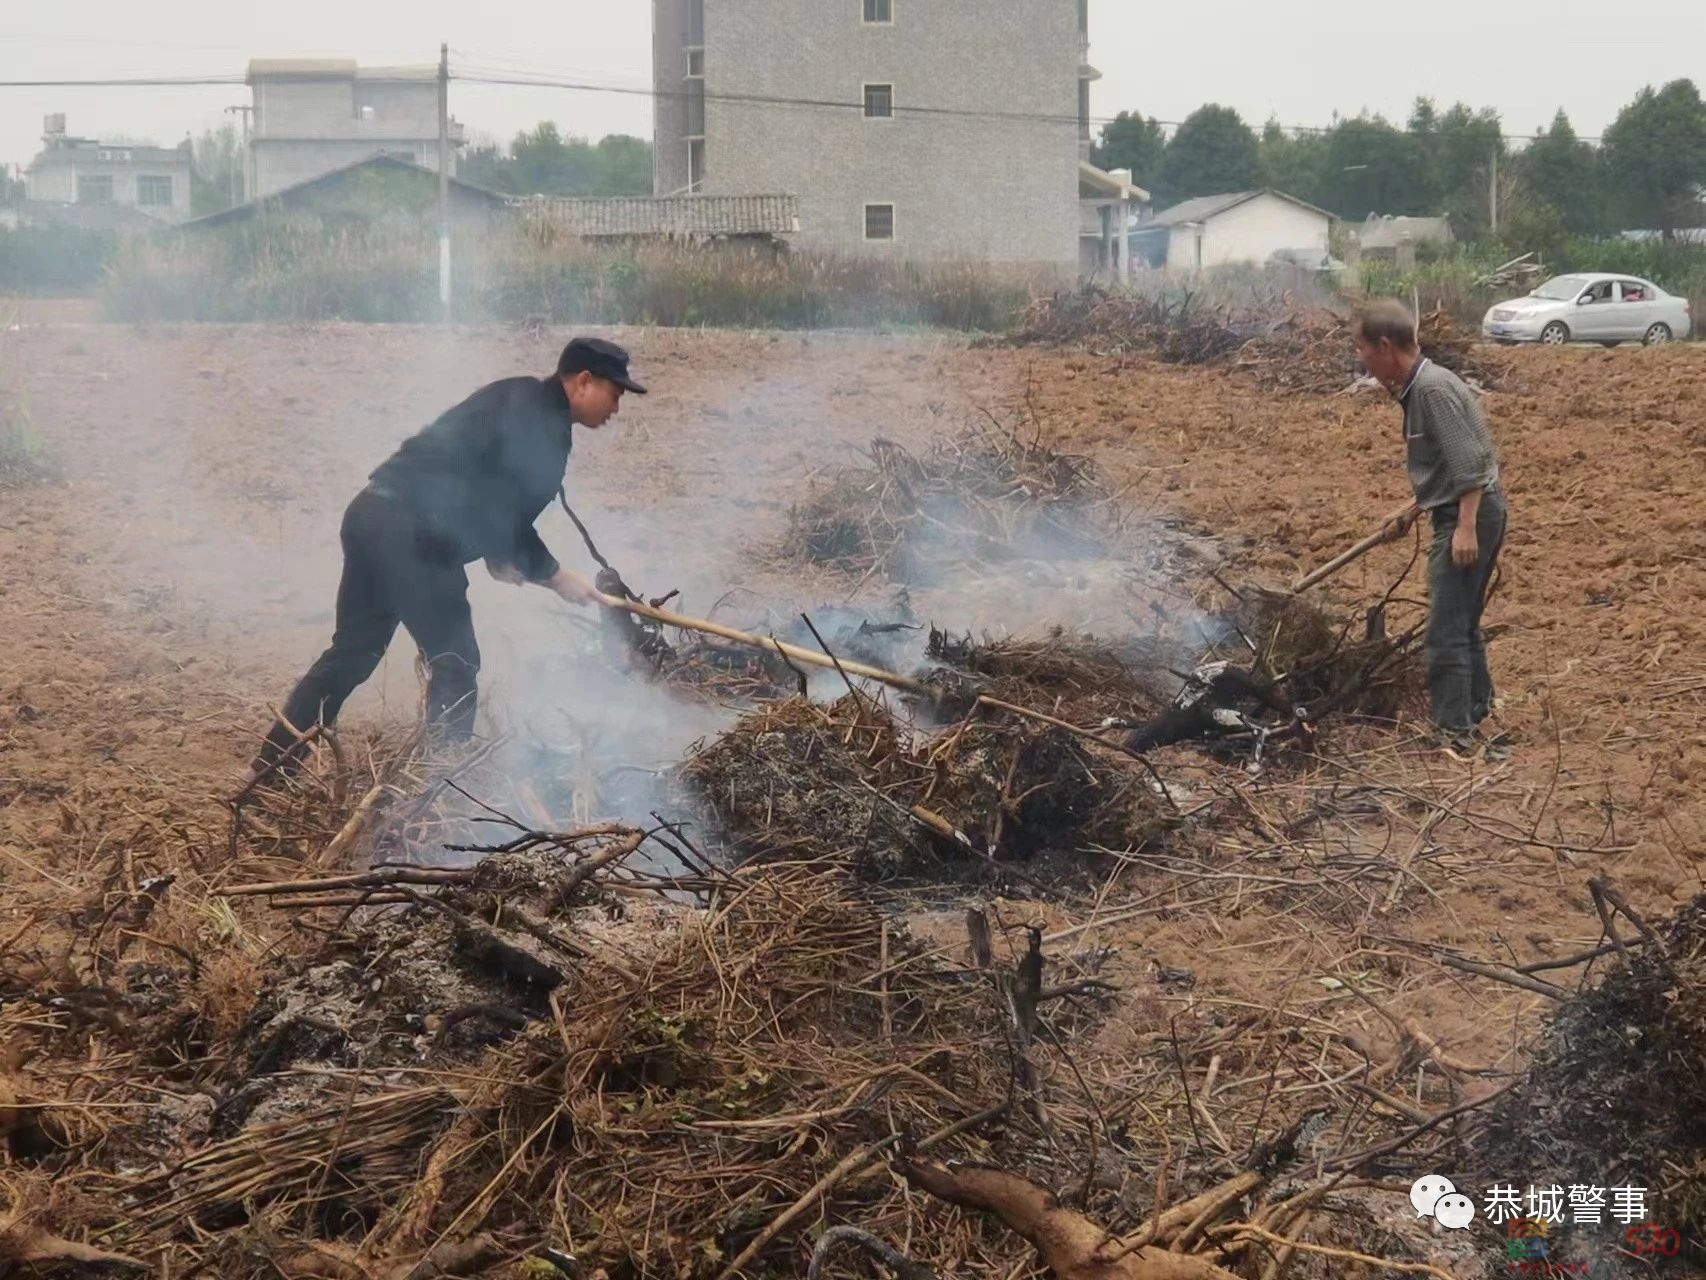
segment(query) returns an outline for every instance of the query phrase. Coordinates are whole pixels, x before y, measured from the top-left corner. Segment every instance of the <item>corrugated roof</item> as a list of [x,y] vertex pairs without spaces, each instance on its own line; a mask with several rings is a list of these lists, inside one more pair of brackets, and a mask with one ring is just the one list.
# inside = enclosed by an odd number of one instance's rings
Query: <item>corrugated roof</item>
[[1167,226],[1203,221],[1219,215],[1262,195],[1270,195],[1331,219],[1333,215],[1293,196],[1269,189],[1259,189],[1240,192],[1199,197],[1182,202],[1156,214],[1145,226]]
[[134,207],[115,204],[82,204],[54,201],[27,200],[16,207],[24,223],[69,227],[91,230],[155,230],[169,224],[167,219],[154,217]]
[[573,234],[588,237],[647,236],[787,235],[799,232],[798,198],[791,195],[747,196],[702,196],[587,199],[535,196],[518,202],[529,211]]
[[[416,174],[436,182],[436,171],[391,155],[375,154],[309,178],[260,198],[180,224],[189,229],[200,229],[247,219],[264,207],[291,203],[316,190],[334,184],[356,171],[364,169],[383,169]],[[451,192],[482,202],[496,210],[512,202],[506,196],[452,177],[449,181]]]

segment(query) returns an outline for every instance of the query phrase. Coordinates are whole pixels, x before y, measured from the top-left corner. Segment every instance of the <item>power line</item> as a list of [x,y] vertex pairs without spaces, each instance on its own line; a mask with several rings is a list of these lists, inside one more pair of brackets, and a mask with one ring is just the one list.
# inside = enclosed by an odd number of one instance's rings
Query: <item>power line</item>
[[[501,67],[490,70],[476,63],[463,72],[453,72],[451,78],[472,84],[546,88],[670,100],[701,96],[682,90],[648,88],[542,75],[516,75]],[[1002,111],[909,105],[897,101],[892,107],[893,114],[1079,125],[1085,122],[1079,115],[1014,111]],[[862,111],[865,105],[860,101],[794,96],[727,93],[706,90],[704,100],[770,107]],[[1358,118],[1351,118],[1328,126],[1281,124],[1277,127],[1289,133],[1325,136]],[[1539,135],[1499,133],[1501,141],[1530,143]],[[1090,116],[1087,122],[1094,125],[1111,125],[1118,117]],[[1175,130],[1187,122],[1152,118],[1155,124]],[[1576,141],[1592,143],[1604,140],[1597,136],[1578,135]],[[1411,136],[1425,136],[1392,124],[1394,131]]]
[[[468,84],[555,89],[646,98],[650,100],[688,98],[687,91],[649,88],[551,76],[510,74],[500,67],[491,72],[476,64],[465,71],[453,71],[451,78]],[[110,88],[234,86],[248,83],[245,75],[205,76],[0,80],[0,88]],[[893,115],[994,121],[1081,125],[1087,121],[1076,114],[1006,111],[893,104]],[[859,101],[795,96],[706,92],[703,100],[776,108],[863,111],[865,105]],[[1328,135],[1350,120],[1327,126],[1280,124],[1282,130],[1293,134]],[[1500,133],[1501,141],[1531,143],[1540,135]],[[1186,122],[1151,117],[1154,123],[1175,130]],[[1089,125],[1113,124],[1117,117],[1091,116]],[[1602,143],[1603,136],[1577,135],[1576,142]],[[1391,126],[1397,133],[1420,137],[1412,130]]]
[[226,86],[246,84],[246,76],[226,76],[180,77],[139,77],[135,78],[8,80],[0,81],[0,88],[152,87],[188,87],[221,85]]
[[[472,84],[546,88],[615,94],[653,99],[698,99],[701,95],[687,91],[624,86],[584,81],[481,74],[477,73],[453,73],[452,79]],[[1080,115],[998,111],[909,105],[896,102],[891,108],[894,116],[911,115],[1079,125]],[[789,108],[864,111],[864,102],[836,99],[729,93],[705,91],[703,100],[750,105]]]

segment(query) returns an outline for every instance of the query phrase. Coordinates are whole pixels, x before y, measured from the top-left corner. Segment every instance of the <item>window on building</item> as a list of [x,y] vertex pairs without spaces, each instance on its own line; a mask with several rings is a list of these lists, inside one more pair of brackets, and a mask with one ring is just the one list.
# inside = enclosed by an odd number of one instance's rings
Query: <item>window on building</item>
[[173,180],[170,176],[142,175],[137,177],[137,202],[140,207],[170,207],[173,203]]
[[704,45],[704,0],[685,0],[685,19],[686,37],[684,43],[690,47]]
[[863,0],[863,19],[866,24],[889,24],[893,22],[892,7],[892,0]]
[[688,142],[688,189],[690,194],[699,194],[702,190],[705,173],[705,143],[703,139],[695,139]]
[[895,237],[895,206],[891,203],[875,203],[864,205],[865,239],[869,241],[892,241]]
[[863,99],[864,105],[864,116],[868,119],[888,119],[894,117],[893,84],[876,84],[866,83],[864,87]]
[[1079,116],[1079,136],[1082,141],[1090,141],[1092,137],[1091,126],[1091,81],[1087,78],[1081,78],[1079,82],[1078,112]]
[[1089,0],[1078,0],[1078,28],[1081,35],[1088,35],[1089,19]]
[[688,49],[686,54],[687,62],[686,76],[690,78],[702,77],[704,73],[704,52],[702,48]]
[[85,175],[77,177],[77,202],[85,204],[111,204],[114,198],[114,183],[111,175]]

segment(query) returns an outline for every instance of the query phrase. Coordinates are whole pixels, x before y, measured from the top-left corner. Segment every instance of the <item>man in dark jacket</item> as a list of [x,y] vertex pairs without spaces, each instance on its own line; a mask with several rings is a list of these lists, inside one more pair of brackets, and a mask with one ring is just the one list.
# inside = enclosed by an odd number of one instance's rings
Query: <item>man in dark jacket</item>
[[302,738],[315,724],[333,724],[345,700],[378,666],[400,622],[429,663],[427,720],[451,740],[466,739],[473,730],[479,657],[467,595],[466,564],[483,558],[494,578],[548,587],[569,603],[591,603],[593,584],[558,564],[532,525],[562,487],[574,424],[596,430],[616,413],[624,391],[645,392],[629,375],[626,351],[600,339],[573,339],[562,352],[555,376],[509,378],[485,386],[407,441],[375,471],[345,512],[340,533],[344,556],[332,643],[297,684],[253,764],[252,777],[281,762],[288,768],[301,753]]

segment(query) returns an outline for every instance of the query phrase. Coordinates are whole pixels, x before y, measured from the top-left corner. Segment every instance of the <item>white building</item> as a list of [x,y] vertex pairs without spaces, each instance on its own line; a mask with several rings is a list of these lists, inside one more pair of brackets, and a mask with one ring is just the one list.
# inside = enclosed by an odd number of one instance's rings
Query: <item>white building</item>
[[1317,255],[1322,263],[1327,261],[1333,215],[1294,197],[1266,189],[1195,198],[1166,209],[1142,224],[1132,233],[1133,259],[1175,271],[1190,272],[1239,263],[1265,264],[1277,259],[1296,265]]
[[26,200],[42,207],[77,205],[129,210],[157,221],[176,222],[190,216],[193,158],[188,142],[168,149],[148,143],[105,141],[68,135],[64,113],[46,116],[44,123],[43,148],[25,171]]
[[[359,68],[352,59],[254,60],[249,65],[247,78],[254,96],[247,198],[260,198],[381,153],[438,171],[438,74],[435,66]],[[450,122],[452,174],[456,147],[464,141],[462,125]]]

